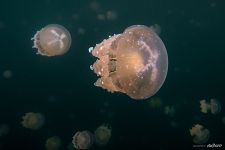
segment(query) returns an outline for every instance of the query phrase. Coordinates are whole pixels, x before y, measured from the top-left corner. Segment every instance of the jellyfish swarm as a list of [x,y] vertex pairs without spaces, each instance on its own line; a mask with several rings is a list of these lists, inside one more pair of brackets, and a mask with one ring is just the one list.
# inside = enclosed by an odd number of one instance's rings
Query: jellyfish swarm
[[93,143],[93,134],[91,132],[87,131],[78,131],[78,133],[77,131],[73,137],[72,144],[73,142],[74,148],[79,149],[87,149],[91,147]]
[[202,144],[207,142],[210,136],[210,134],[209,130],[204,128],[202,125],[198,124],[197,124],[189,130],[191,135],[192,136],[194,137],[193,140],[194,143],[198,144]]
[[107,40],[103,40],[101,43],[96,45],[93,49],[91,47],[89,50],[92,54],[94,56],[98,58],[97,60],[91,67],[94,71],[100,78],[96,81],[95,85],[107,90],[111,92],[120,92],[125,93],[129,96],[134,99],[145,99],[150,97],[156,93],[160,88],[164,82],[167,74],[168,64],[168,58],[166,49],[163,43],[157,34],[153,30],[148,27],[141,25],[133,25],[135,26],[128,27],[122,34],[118,34],[108,38]]
[[38,50],[37,54],[38,54],[46,56],[54,56],[61,55],[65,53],[69,50],[71,43],[71,38],[70,34],[68,30],[62,26],[57,24],[50,24],[38,31],[37,32],[31,40],[34,40],[34,44],[33,48],[37,48]]

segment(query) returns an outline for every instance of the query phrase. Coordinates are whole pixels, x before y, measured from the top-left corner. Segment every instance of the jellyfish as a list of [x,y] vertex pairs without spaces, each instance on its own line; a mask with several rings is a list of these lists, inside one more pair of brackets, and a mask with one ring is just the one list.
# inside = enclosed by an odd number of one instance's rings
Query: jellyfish
[[7,79],[9,79],[13,77],[13,72],[10,70],[5,70],[3,73],[3,77]]
[[204,128],[202,125],[198,124],[197,124],[189,130],[191,135],[192,137],[193,135],[193,142],[197,144],[202,144],[207,142],[210,136],[210,132],[209,130]]
[[161,32],[161,27],[157,24],[155,24],[149,27],[159,35]]
[[108,125],[104,124],[100,126],[95,130],[94,135],[96,144],[102,146],[106,145],[111,137],[111,127]]
[[9,130],[9,126],[6,124],[1,124],[0,127],[0,137],[1,137],[8,134]]
[[49,138],[46,140],[46,142],[45,146],[47,150],[56,150],[60,149],[60,148],[62,144],[61,140],[58,136],[54,136]]
[[211,111],[212,114],[216,114],[220,112],[221,110],[221,105],[219,101],[215,99],[212,98],[210,101],[210,103],[207,103],[206,100],[201,100],[200,103],[201,112],[206,113],[208,113],[208,111]]
[[33,38],[30,39],[35,41],[32,43],[34,43],[33,48],[35,48],[39,51],[36,53],[45,56],[54,56],[61,55],[65,53],[69,50],[71,43],[71,36],[68,30],[62,26],[57,24],[51,24],[46,26],[39,31],[37,31]]
[[93,134],[90,132],[86,130],[84,131],[80,131],[76,132],[74,136],[73,137],[72,143],[73,143],[74,148],[79,149],[87,149],[91,147],[93,143]]
[[165,80],[167,73],[168,65],[168,61],[167,52],[165,47],[163,43],[157,34],[151,29],[143,25],[134,25],[127,28],[123,33],[111,36],[107,39],[98,44],[93,48],[89,48],[89,52],[94,56],[98,58],[96,62],[90,67],[100,78],[95,82],[95,86],[97,86],[107,90],[110,92],[121,92],[126,94],[133,99],[139,100],[148,98],[155,94],[161,87]]
[[159,97],[152,97],[154,98],[150,98],[149,103],[150,107],[155,109],[156,108],[160,108],[163,104],[162,99]]
[[225,117],[222,117],[222,123],[225,124]]
[[165,106],[164,111],[165,114],[171,117],[173,117],[175,115],[176,111],[175,106]]
[[36,130],[40,129],[43,125],[44,124],[44,120],[45,120],[43,115],[40,113],[28,112],[30,113],[26,113],[22,118],[24,120],[20,123],[26,128],[30,128],[28,129]]

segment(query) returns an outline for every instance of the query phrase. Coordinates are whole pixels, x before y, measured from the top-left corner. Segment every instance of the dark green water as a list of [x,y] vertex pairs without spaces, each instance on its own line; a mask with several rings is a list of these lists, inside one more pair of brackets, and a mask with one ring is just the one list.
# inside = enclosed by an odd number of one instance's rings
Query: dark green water
[[[179,149],[195,149],[189,131],[194,124],[198,123],[210,130],[211,136],[205,145],[214,143],[221,144],[225,147],[225,124],[220,120],[224,117],[225,67],[224,59],[225,53],[225,2],[221,0],[196,0],[182,1],[157,0],[147,1],[142,0],[134,1],[116,0],[110,1],[46,0],[33,1],[29,0],[0,0],[0,7],[0,115],[0,124],[6,123],[10,127],[8,135],[0,137],[0,149],[12,149],[35,150],[45,149],[45,140],[52,136],[59,136],[62,140],[62,149],[66,149],[67,144],[71,143],[72,137],[77,130],[89,130],[93,132],[100,124],[107,123],[112,126],[112,136],[108,144],[104,148],[93,145],[92,149],[150,149],[156,150]],[[89,47],[94,46],[110,35],[123,32],[126,27],[137,24],[149,25],[158,24],[161,28],[161,37],[167,49],[169,61],[169,68],[166,80],[161,89],[154,97],[161,97],[163,104],[162,108],[154,109],[149,106],[150,99],[143,101],[136,101],[121,93],[112,94],[93,85],[97,78],[89,67],[95,60],[88,51]],[[56,57],[47,57],[36,55],[36,50],[31,48],[33,44],[31,40],[36,31],[49,24],[53,23],[65,26],[72,35],[72,44],[69,52],[64,55]],[[23,115],[28,112],[39,112],[44,114],[46,119],[43,127],[36,132],[25,128],[20,124]],[[200,113],[199,101],[203,99],[217,98],[222,106],[221,112],[217,115]],[[117,15],[116,20],[97,20],[97,14],[104,14],[108,11],[115,11]],[[168,105],[176,106],[176,114],[172,117],[164,114],[164,107]],[[8,79],[2,75],[5,70],[10,70],[13,76]],[[98,9],[92,9],[93,1],[99,5]],[[177,122],[178,127],[171,127],[171,121]],[[85,34],[79,34],[78,29],[83,29]]]

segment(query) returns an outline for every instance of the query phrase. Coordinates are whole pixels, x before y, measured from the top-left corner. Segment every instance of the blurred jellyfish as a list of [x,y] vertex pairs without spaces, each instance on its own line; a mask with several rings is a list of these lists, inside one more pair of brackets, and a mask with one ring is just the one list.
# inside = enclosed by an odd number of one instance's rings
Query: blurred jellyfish
[[158,34],[162,33],[161,32],[161,27],[157,24],[155,24],[149,27]]
[[9,130],[9,126],[6,124],[1,124],[0,127],[0,137],[1,137],[8,134]]
[[87,149],[91,147],[93,143],[93,134],[91,132],[87,131],[78,131],[78,133],[77,131],[73,137],[72,143],[73,143],[74,148],[79,149]]
[[178,122],[174,121],[171,121],[170,124],[171,127],[176,128],[179,126]]
[[223,124],[225,124],[225,117],[223,117],[222,120]]
[[106,18],[104,14],[98,14],[97,17],[97,19],[102,21],[106,19],[104,18]]
[[8,79],[12,78],[13,74],[11,70],[5,70],[3,73],[3,77],[7,79]]
[[30,113],[26,113],[22,118],[24,120],[20,123],[26,128],[30,128],[28,129],[36,130],[40,129],[43,125],[44,124],[44,120],[45,120],[43,115],[41,113],[37,113],[29,112]]
[[162,99],[159,97],[153,97],[152,99],[151,97],[149,101],[148,99],[149,104],[151,108],[160,108],[163,104]]
[[99,2],[96,1],[92,1],[90,4],[90,8],[91,10],[96,12],[100,10],[101,6]]
[[54,136],[49,138],[46,140],[46,142],[45,146],[47,150],[59,150],[62,144],[61,140],[58,136]]
[[123,33],[112,36],[98,44],[93,48],[89,49],[93,56],[97,57],[99,59],[91,67],[94,71],[100,78],[96,81],[95,86],[98,86],[111,92],[119,92],[126,93],[130,97],[134,99],[146,99],[150,97],[156,93],[161,87],[165,80],[167,73],[168,65],[168,61],[167,52],[165,47],[163,43],[157,34],[151,29],[143,25],[134,25],[127,28]]
[[193,135],[193,142],[197,144],[202,144],[207,142],[210,136],[210,132],[209,130],[204,128],[202,125],[197,124],[189,130],[191,135],[192,137]]
[[69,143],[67,146],[67,150],[75,150],[75,149],[72,143]]
[[165,106],[164,111],[165,114],[171,117],[173,117],[175,115],[176,111],[175,106]]
[[6,26],[4,22],[0,21],[0,30],[5,28]]
[[117,13],[114,11],[110,11],[112,10],[106,12],[106,16],[107,20],[112,21],[116,20],[117,18]]
[[85,30],[84,28],[79,27],[77,30],[78,34],[80,35],[84,35],[86,31]]
[[220,112],[221,110],[221,105],[219,101],[215,99],[211,99],[209,104],[208,102],[207,104],[206,100],[201,100],[200,103],[201,112],[206,113],[208,113],[208,111],[211,111],[212,114],[216,114]]
[[102,146],[106,145],[111,137],[111,127],[108,125],[103,124],[103,125],[100,126],[95,130],[94,135],[96,144]]
[[38,50],[37,54],[40,54],[44,56],[54,56],[61,55],[65,53],[69,50],[71,43],[71,36],[68,30],[62,26],[57,24],[51,24],[46,26],[36,33],[32,39],[34,42],[33,48],[37,48]]

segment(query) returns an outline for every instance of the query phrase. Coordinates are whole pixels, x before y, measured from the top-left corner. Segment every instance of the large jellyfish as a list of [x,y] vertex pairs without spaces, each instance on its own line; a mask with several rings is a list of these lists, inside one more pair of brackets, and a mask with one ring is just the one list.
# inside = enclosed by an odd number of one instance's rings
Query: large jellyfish
[[33,130],[37,130],[43,126],[44,122],[44,120],[45,120],[43,115],[41,113],[37,113],[29,112],[30,113],[26,113],[22,118],[24,120],[20,123],[26,128],[28,128]]
[[192,137],[193,135],[193,142],[197,144],[202,144],[207,142],[210,136],[210,134],[209,130],[204,128],[202,125],[198,124],[197,124],[189,130],[191,135]]
[[201,112],[206,113],[209,111],[211,111],[212,114],[216,114],[220,112],[221,110],[221,105],[219,101],[215,99],[211,99],[209,104],[208,102],[207,104],[206,100],[201,100],[200,103]]
[[57,24],[51,24],[46,26],[36,33],[32,39],[33,41],[34,39],[34,44],[33,48],[37,48],[38,50],[37,54],[40,54],[46,56],[54,56],[61,55],[65,53],[69,50],[71,43],[71,38],[70,34],[68,30],[62,26]]
[[95,130],[94,135],[96,144],[101,146],[106,145],[111,137],[111,127],[107,125],[104,124],[100,126]]
[[91,67],[94,71],[100,78],[96,81],[95,85],[107,90],[111,92],[120,92],[125,93],[129,96],[134,99],[145,99],[150,97],[156,93],[160,88],[164,82],[167,74],[168,65],[168,61],[167,52],[165,47],[162,41],[156,33],[150,28],[143,25],[134,25],[127,28],[123,33],[112,36],[98,44],[93,48],[89,49],[93,56],[97,57],[98,59]]
[[78,133],[77,131],[73,137],[72,144],[73,142],[74,148],[79,149],[87,149],[91,147],[93,143],[93,134],[91,132],[87,131],[78,131]]

